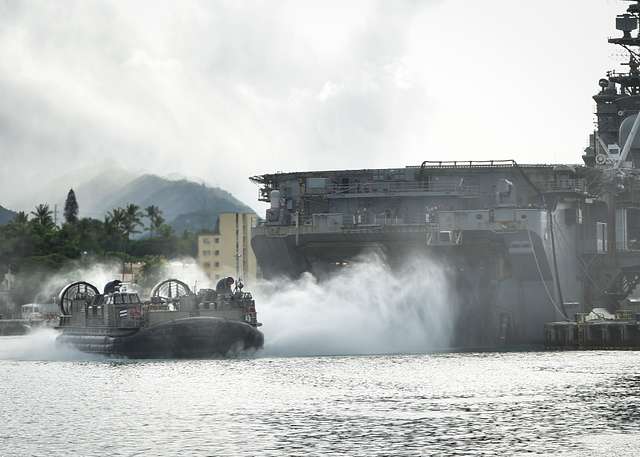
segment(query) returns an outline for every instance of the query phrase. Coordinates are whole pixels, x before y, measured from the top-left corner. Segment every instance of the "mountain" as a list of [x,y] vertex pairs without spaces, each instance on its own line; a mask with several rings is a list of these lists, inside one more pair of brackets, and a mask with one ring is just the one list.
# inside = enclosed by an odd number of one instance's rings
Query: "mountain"
[[[177,233],[181,233],[185,230],[193,231],[214,229],[219,212],[254,212],[251,208],[223,189],[214,187],[177,175],[167,178],[151,174],[143,174],[123,168],[114,163],[104,162],[88,168],[77,170],[43,183],[39,187],[20,194],[20,206],[13,206],[29,212],[39,203],[48,203],[52,211],[57,210],[57,220],[62,222],[64,203],[69,189],[73,188],[79,205],[79,216],[103,219],[106,213],[117,207],[123,207],[130,203],[138,205],[142,210],[151,205],[161,208],[166,223],[172,226]],[[0,211],[0,224],[3,215]]]
[[79,207],[79,216],[84,217],[93,217],[101,219],[104,215],[93,213],[93,208],[97,206],[99,201],[104,200],[113,190],[121,187],[134,180],[139,174],[125,169],[114,163],[103,161],[88,167],[80,168],[59,176],[54,176],[36,183],[32,183],[12,196],[13,200],[9,202],[11,207],[28,213],[38,204],[47,202],[53,212],[57,204],[58,216],[61,216],[68,190],[73,188],[78,199]]
[[0,207],[0,225],[5,224],[11,221],[15,217],[16,213],[1,206]]
[[147,174],[137,178],[111,193],[109,197],[99,202],[91,209],[92,213],[103,214],[117,207],[123,207],[130,203],[134,203],[143,209],[151,205],[158,206],[162,211],[166,222],[173,227],[176,232],[180,233],[185,230],[196,231],[202,229],[214,229],[218,214],[222,212],[254,212],[251,208],[240,201],[227,191],[184,179],[172,180],[160,177],[156,175]]
[[68,184],[66,190],[59,193],[63,197],[57,204],[62,211],[69,188],[73,188],[79,205],[79,216],[99,219],[103,219],[106,212],[104,209],[104,202],[109,200],[122,189],[136,179],[137,175],[131,173],[123,169],[105,169],[74,186]]

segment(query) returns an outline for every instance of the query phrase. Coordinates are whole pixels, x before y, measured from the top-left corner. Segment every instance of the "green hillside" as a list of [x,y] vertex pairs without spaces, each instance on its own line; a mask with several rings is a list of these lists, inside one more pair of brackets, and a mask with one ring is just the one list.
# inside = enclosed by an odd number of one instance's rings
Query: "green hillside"
[[143,175],[128,183],[111,194],[98,205],[90,210],[95,214],[103,214],[116,207],[122,207],[129,203],[133,203],[143,208],[154,205],[160,208],[167,223],[171,225],[177,233],[181,233],[185,229],[193,232],[202,229],[212,229],[215,225],[219,212],[253,212],[252,209],[237,199],[230,193],[219,188],[211,187],[183,179],[179,180],[171,180],[154,175]]
[[9,222],[15,217],[16,213],[1,206],[0,207],[0,224],[5,224]]

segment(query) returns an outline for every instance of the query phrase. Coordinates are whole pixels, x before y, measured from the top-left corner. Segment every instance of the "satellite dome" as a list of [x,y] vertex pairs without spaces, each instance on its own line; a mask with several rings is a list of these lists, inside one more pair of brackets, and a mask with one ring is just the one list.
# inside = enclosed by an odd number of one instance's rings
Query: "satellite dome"
[[[625,118],[622,122],[619,129],[619,141],[618,143],[621,149],[623,148],[628,137],[630,133],[634,122],[636,118],[636,115],[632,115]],[[639,134],[637,134],[632,145],[631,144],[632,149],[640,149],[640,131]]]

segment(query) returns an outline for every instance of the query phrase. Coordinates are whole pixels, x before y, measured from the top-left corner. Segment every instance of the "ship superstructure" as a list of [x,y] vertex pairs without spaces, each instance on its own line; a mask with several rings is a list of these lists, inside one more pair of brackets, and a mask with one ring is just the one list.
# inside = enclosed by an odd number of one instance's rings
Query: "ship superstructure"
[[634,1],[615,23],[624,36],[608,40],[629,50],[628,73],[611,72],[599,82],[600,90],[594,97],[597,107],[597,128],[583,157],[585,165],[521,165],[513,161],[446,162],[433,160],[402,168],[323,171],[267,174],[250,178],[260,186],[259,200],[271,203],[264,222],[253,231],[252,245],[264,276],[296,276],[306,271],[321,275],[347,266],[359,256],[369,251],[379,252],[392,266],[413,255],[426,255],[447,265],[460,296],[459,322],[455,345],[494,345],[500,343],[542,343],[544,323],[601,307],[615,311],[640,281],[640,146],[640,63],[638,28],[639,1]]

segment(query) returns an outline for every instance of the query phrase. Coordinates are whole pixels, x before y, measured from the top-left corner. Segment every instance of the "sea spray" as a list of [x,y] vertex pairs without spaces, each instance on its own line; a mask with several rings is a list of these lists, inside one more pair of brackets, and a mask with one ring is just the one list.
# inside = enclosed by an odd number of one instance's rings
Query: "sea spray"
[[446,268],[427,258],[408,259],[400,268],[392,270],[379,255],[371,255],[348,265],[325,279],[319,280],[308,273],[295,280],[279,280],[260,282],[255,291],[259,320],[263,322],[262,330],[265,334],[265,355],[332,355],[424,352],[447,347],[451,339],[455,318],[456,298],[449,284]]
[[[62,270],[52,275],[37,288],[37,296],[47,299],[58,295],[64,286],[76,281],[86,281],[97,287],[101,293],[105,284],[115,279],[121,279],[122,264],[113,262],[107,263],[100,262],[84,266],[76,266]],[[201,288],[210,288],[215,286],[193,259],[188,258],[166,261],[155,275],[158,281],[173,278],[181,280],[194,290]],[[142,299],[146,298],[153,282],[146,289],[139,284],[133,285],[140,293]]]
[[206,273],[201,269],[194,259],[188,258],[170,260],[164,265],[161,271],[162,279],[169,279],[171,278],[180,280],[187,284],[193,292],[200,289],[211,288],[215,288],[216,282],[208,277]]
[[59,333],[55,330],[50,328],[36,329],[30,333],[22,336],[0,337],[0,360],[55,361],[90,360],[100,360],[105,358],[99,355],[83,353],[69,346],[57,344],[56,339]]
[[[51,328],[41,328],[33,331],[26,335],[11,337],[0,337],[0,360],[101,360],[103,356],[86,354],[67,346],[56,344],[56,338],[59,332]],[[122,265],[118,262],[99,262],[88,265],[81,265],[75,264],[47,277],[43,282],[33,281],[33,295],[35,299],[44,301],[57,300],[57,296],[64,286],[73,282],[82,280],[93,284],[101,293],[106,282],[120,278]],[[173,278],[181,279],[193,288],[214,287],[211,282],[199,268],[193,259],[179,259],[166,262],[158,274],[162,279]],[[143,300],[148,298],[148,290],[138,289]]]
[[101,291],[103,287],[106,283],[115,279],[119,278],[122,264],[110,262],[112,263],[96,263],[86,266],[74,266],[71,268],[64,269],[48,277],[46,281],[39,285],[37,296],[43,299],[57,298],[59,293],[65,285],[78,281],[85,281],[91,283]]
[[[402,266],[391,269],[382,257],[374,254],[361,258],[320,280],[308,273],[295,280],[285,279],[259,282],[251,288],[255,296],[259,319],[264,325],[261,329],[265,334],[265,348],[262,354],[267,356],[330,355],[428,352],[449,346],[456,316],[457,298],[450,285],[446,268],[427,258],[408,259]],[[43,328],[23,337],[4,339],[0,359],[37,360],[83,360],[93,358],[70,348],[60,347],[55,344],[56,331]],[[60,286],[78,280],[86,280],[101,289],[106,282],[118,277],[119,266],[114,264],[95,264],[89,267],[62,272],[53,276],[41,286],[41,293],[57,293]],[[162,272],[164,277],[181,279],[191,287],[208,288],[215,286],[193,261],[169,261]]]

